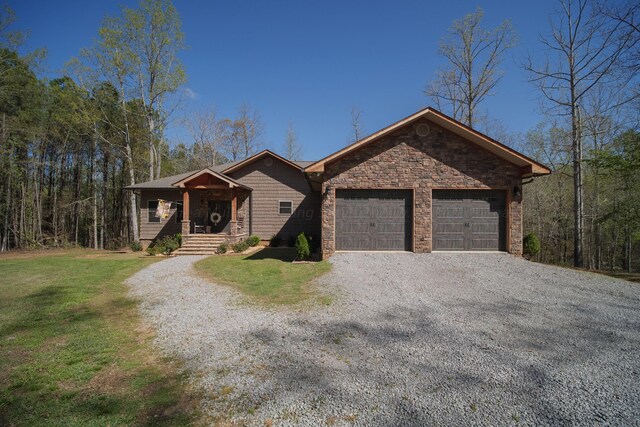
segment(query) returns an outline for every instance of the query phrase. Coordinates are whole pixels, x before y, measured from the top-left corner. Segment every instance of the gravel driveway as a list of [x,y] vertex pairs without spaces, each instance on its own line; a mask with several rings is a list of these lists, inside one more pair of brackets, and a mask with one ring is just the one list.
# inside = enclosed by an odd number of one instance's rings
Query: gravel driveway
[[204,390],[204,410],[214,418],[243,425],[368,425],[381,426],[420,425],[640,425],[640,286],[604,276],[537,264],[504,254],[462,254],[346,253],[333,256],[333,271],[318,281],[327,292],[337,296],[329,307],[294,309],[264,309],[249,305],[230,288],[209,284],[196,276],[190,266],[201,257],[176,257],[152,265],[129,279],[132,294],[140,299],[143,316],[158,328],[157,343],[162,350],[185,361],[195,383]]

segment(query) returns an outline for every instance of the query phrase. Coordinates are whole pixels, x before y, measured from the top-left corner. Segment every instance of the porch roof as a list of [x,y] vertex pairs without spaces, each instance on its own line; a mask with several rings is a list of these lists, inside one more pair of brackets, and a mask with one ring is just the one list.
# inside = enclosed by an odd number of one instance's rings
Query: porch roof
[[[199,188],[197,187],[206,188],[209,184],[198,184],[197,179],[206,176],[215,178],[217,180],[222,182],[228,186],[228,188],[239,188],[251,191],[253,189],[221,173],[215,171],[210,168],[206,168],[199,171],[197,171],[186,176],[171,184],[172,186],[180,188]],[[189,185],[194,181],[197,181],[193,185]]]

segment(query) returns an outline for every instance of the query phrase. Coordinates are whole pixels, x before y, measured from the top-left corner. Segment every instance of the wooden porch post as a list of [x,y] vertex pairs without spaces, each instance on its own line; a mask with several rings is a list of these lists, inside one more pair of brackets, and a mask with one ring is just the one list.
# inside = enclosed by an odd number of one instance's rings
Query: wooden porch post
[[231,210],[231,220],[230,224],[231,230],[230,229],[231,235],[237,235],[237,193],[235,187],[233,190],[232,188]]
[[190,234],[190,222],[189,215],[190,207],[189,200],[190,202],[188,189],[185,188],[183,191],[183,210],[182,231],[182,235],[186,235]]

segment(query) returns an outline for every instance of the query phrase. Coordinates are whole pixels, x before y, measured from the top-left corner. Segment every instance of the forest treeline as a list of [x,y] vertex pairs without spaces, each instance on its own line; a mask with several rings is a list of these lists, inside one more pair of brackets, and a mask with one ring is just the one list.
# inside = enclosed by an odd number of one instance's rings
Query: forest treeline
[[[138,240],[139,207],[136,194],[124,189],[128,185],[227,161],[245,158],[259,151],[263,124],[257,111],[245,104],[240,107],[235,117],[218,119],[213,112],[196,113],[182,123],[192,141],[171,146],[165,137],[167,125],[181,104],[181,91],[187,77],[177,54],[185,47],[179,14],[168,0],[143,0],[137,9],[123,8],[120,16],[105,18],[96,44],[85,49],[66,65],[66,75],[52,79],[39,78],[36,72],[42,59],[42,53],[18,54],[25,34],[11,29],[15,19],[13,11],[5,6],[0,19],[0,134],[1,151],[0,250],[73,245],[97,248],[119,248]],[[288,145],[296,150],[295,140]]]
[[[118,16],[105,18],[95,43],[70,60],[59,78],[43,78],[38,71],[44,59],[40,52],[21,53],[25,34],[12,29],[16,17],[8,7],[3,9],[0,23],[0,250],[72,245],[99,248],[120,248],[138,239],[139,204],[135,194],[124,189],[128,185],[252,155],[260,149],[264,125],[258,112],[247,104],[240,107],[234,118],[218,117],[212,110],[191,114],[188,120],[179,119],[188,75],[178,57],[186,44],[178,12],[169,0],[142,0],[136,8],[123,8]],[[518,50],[517,31],[508,20],[493,28],[484,28],[481,8],[454,22],[437,50],[445,63],[424,91],[440,110],[551,167],[554,174],[527,182],[524,187],[525,233],[535,233],[542,243],[536,259],[547,263],[570,264],[596,269],[640,270],[640,146],[639,117],[640,33],[638,1],[559,0],[547,30],[542,32],[536,56]],[[505,55],[517,52],[521,59],[521,69],[539,93],[541,117],[538,127],[519,134],[510,133],[482,107],[485,100],[499,91]],[[291,122],[282,149],[284,156],[295,159],[302,152]],[[167,128],[178,123],[191,141],[167,141]],[[360,137],[361,110],[354,107],[351,112],[355,140]]]

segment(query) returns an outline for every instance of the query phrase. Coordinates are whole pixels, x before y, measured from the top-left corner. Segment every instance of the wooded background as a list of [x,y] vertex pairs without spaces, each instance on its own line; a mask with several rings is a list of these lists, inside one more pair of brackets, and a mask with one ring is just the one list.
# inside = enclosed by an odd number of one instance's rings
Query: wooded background
[[[95,45],[86,47],[78,58],[71,58],[63,76],[45,80],[36,72],[44,58],[40,51],[19,54],[25,35],[11,28],[16,18],[8,6],[2,10],[0,27],[0,250],[74,245],[97,248],[120,248],[138,239],[138,201],[134,193],[123,189],[128,185],[252,155],[261,149],[263,124],[258,111],[245,104],[233,118],[217,117],[214,111],[203,111],[181,121],[181,90],[188,77],[178,57],[185,39],[177,9],[167,0],[142,0],[136,9],[123,8],[118,16],[105,18]],[[587,0],[558,0],[558,9],[541,35],[539,47],[547,59],[543,64],[527,58],[521,67],[540,92],[542,121],[534,130],[512,134],[482,108],[483,101],[493,93],[503,75],[499,67],[506,53],[518,49],[516,31],[508,20],[494,28],[484,28],[481,8],[454,22],[437,50],[446,64],[425,88],[425,94],[444,112],[553,168],[553,175],[535,179],[524,186],[525,233],[533,232],[542,240],[538,261],[600,269],[640,270],[640,88],[640,2],[603,2]],[[302,150],[291,122],[281,151],[287,158],[298,159]],[[179,121],[192,140],[180,143],[166,141],[166,127]],[[351,114],[354,141],[362,137],[361,110],[354,105]]]

